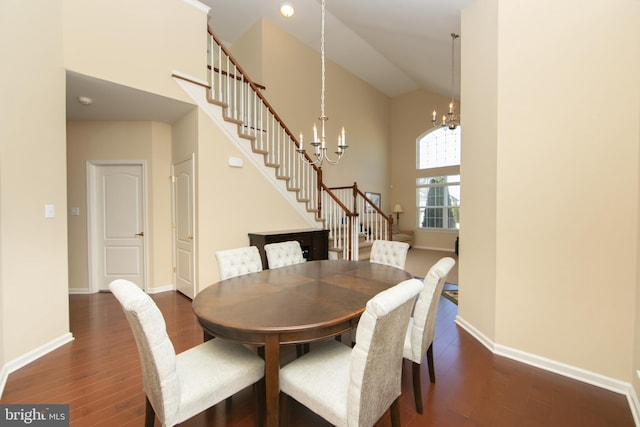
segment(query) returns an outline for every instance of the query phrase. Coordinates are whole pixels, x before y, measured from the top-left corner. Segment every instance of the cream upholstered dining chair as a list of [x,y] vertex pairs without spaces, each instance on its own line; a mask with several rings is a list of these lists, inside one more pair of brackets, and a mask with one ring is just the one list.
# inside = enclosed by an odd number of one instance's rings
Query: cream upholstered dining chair
[[[284,366],[280,372],[280,392],[296,400],[336,426],[372,426],[391,407],[392,426],[400,427],[399,398],[401,391],[402,357],[402,344],[415,298],[424,286],[418,279],[409,279],[379,293],[367,302],[365,311],[359,321],[356,344],[354,348],[335,341],[331,341]],[[287,397],[281,400],[286,411]]]
[[262,271],[262,261],[257,247],[253,246],[216,251],[215,255],[218,266],[220,279],[222,280],[246,274]]
[[370,262],[375,263],[389,265],[395,267],[404,269],[407,255],[410,245],[405,242],[381,240],[374,240],[371,249],[370,258]]
[[[305,262],[300,244],[298,241],[292,240],[294,241],[277,242],[264,245],[264,250],[266,254],[268,266],[269,269],[273,269]],[[297,355],[300,356],[309,350],[309,344],[297,344],[296,347]]]
[[221,339],[210,340],[177,354],[166,331],[166,325],[162,314],[154,301],[135,284],[125,280],[115,280],[108,286],[120,303],[132,330],[138,349],[142,371],[142,383],[146,398],[145,426],[153,426],[156,414],[163,426],[172,426],[188,419],[262,379],[264,375],[264,361],[257,355],[242,345],[228,342]]
[[417,299],[407,330],[404,344],[403,357],[412,362],[413,387],[416,412],[423,414],[420,372],[421,362],[426,352],[429,373],[431,382],[435,384],[435,374],[433,356],[433,344],[437,310],[447,275],[456,263],[452,257],[444,257],[431,267],[424,279],[424,287]]
[[264,249],[267,257],[268,268],[272,269],[305,262],[300,244],[297,240],[273,243],[264,245]]

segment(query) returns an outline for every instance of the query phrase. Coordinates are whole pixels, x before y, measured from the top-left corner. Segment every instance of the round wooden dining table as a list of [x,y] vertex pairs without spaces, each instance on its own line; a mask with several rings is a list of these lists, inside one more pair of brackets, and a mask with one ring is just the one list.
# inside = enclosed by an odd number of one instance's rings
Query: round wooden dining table
[[339,335],[350,331],[357,323],[366,306],[367,301],[381,291],[412,277],[408,272],[394,267],[363,261],[329,260],[316,260],[290,266],[248,274],[220,281],[204,289],[193,299],[193,311],[204,330],[212,336],[243,343],[264,346],[266,401],[265,425],[275,427],[279,425],[279,388],[280,344],[307,343]]

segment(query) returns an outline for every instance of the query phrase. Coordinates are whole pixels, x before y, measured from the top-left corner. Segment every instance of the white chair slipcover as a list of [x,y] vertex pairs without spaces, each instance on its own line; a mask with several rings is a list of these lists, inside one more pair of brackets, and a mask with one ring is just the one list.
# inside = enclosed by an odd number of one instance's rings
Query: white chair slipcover
[[253,246],[243,247],[217,251],[215,255],[218,266],[220,280],[226,279],[246,274],[262,271],[262,261],[257,247]]
[[167,334],[164,318],[154,301],[135,284],[125,280],[115,280],[108,286],[122,306],[135,338],[141,362],[143,390],[147,396],[146,425],[152,425],[156,415],[163,426],[172,426],[188,419],[262,379],[264,375],[264,361],[244,346],[217,339],[200,344],[177,355],[172,343]]
[[281,242],[266,244],[264,248],[267,258],[268,268],[272,269],[305,262],[300,244],[298,241],[284,241],[286,242]]
[[[357,334],[357,344],[352,348],[336,341],[331,341],[281,368],[280,375],[280,388],[282,393],[293,398],[336,426],[356,426],[371,427],[391,406],[392,426],[399,426],[399,408],[398,399],[401,393],[402,343],[416,295],[422,290],[423,285],[418,279],[408,279],[380,293],[368,301],[365,311],[360,319]],[[284,405],[287,399],[282,399]]]
[[433,361],[433,350],[432,346],[434,338],[437,310],[445,282],[446,277],[455,264],[454,258],[444,257],[431,267],[424,279],[424,287],[417,299],[413,314],[409,321],[404,344],[403,357],[412,361],[414,397],[417,412],[422,414],[423,410],[422,405],[420,373],[421,362],[426,353],[431,382],[435,384],[435,373]]
[[381,240],[374,240],[371,249],[370,262],[375,263],[389,265],[395,267],[404,269],[407,255],[410,245],[405,242]]

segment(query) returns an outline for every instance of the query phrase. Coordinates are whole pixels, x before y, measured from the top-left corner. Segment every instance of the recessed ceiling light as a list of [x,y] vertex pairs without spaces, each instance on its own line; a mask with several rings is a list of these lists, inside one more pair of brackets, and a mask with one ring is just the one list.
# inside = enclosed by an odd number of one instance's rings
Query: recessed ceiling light
[[280,8],[280,12],[285,18],[289,18],[294,15],[294,9],[292,4],[288,3],[283,3]]
[[84,96],[80,96],[76,99],[78,99],[78,102],[84,105],[88,105],[92,104],[93,100],[91,98]]

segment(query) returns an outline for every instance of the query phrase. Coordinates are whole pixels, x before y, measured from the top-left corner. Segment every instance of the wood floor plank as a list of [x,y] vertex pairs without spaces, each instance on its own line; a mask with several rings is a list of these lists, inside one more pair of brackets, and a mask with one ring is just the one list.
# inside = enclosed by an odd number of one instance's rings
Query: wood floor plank
[[[496,356],[454,323],[458,306],[441,297],[434,344],[434,354],[437,383],[431,384],[425,360],[422,371],[424,415],[416,414],[413,400],[410,363],[403,363],[402,395],[400,401],[400,416],[403,427],[518,426],[609,426],[632,427],[633,419],[625,396]],[[111,294],[100,293],[92,295],[70,295],[70,320],[74,341],[9,375],[0,403],[70,403],[71,426],[141,426],[144,422],[144,398],[138,354],[131,331],[119,305]],[[168,332],[178,353],[202,341],[202,332],[193,315],[190,300],[175,291],[152,295],[165,317]],[[230,405],[224,402],[185,422],[183,426],[249,427],[255,425],[255,395],[251,387],[234,396]],[[289,405],[289,425],[299,427],[328,427],[328,423],[295,401]],[[287,345],[283,350],[283,363],[295,357],[295,348]],[[376,427],[391,426],[388,414],[377,423]]]

